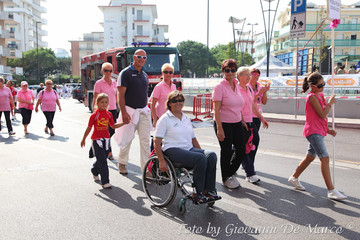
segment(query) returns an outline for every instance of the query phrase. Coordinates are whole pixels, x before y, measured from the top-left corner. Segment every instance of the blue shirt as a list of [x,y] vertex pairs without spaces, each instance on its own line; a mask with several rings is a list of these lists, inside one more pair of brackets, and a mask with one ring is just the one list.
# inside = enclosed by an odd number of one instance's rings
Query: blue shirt
[[149,84],[148,75],[144,71],[144,67],[140,72],[136,70],[132,64],[121,71],[118,78],[117,82],[117,86],[126,87],[125,98],[125,105],[135,109],[138,108],[143,108],[147,105],[148,99],[148,88]]

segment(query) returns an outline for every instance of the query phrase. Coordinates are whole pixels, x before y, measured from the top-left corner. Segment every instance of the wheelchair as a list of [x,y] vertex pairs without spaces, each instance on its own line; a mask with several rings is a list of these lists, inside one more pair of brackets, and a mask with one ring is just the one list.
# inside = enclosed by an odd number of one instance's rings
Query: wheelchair
[[[191,170],[181,166],[174,165],[165,154],[164,157],[168,168],[168,172],[161,172],[159,168],[159,162],[158,158],[154,152],[149,159],[145,165],[143,173],[142,182],[144,191],[147,197],[151,203],[155,206],[160,207],[164,207],[171,204],[176,197],[178,188],[182,191],[182,196],[179,202],[178,206],[178,210],[179,214],[184,214],[186,211],[186,203],[187,199],[191,199],[195,205],[197,202],[195,200],[196,191],[195,189]],[[215,201],[206,203],[210,207],[214,206]]]

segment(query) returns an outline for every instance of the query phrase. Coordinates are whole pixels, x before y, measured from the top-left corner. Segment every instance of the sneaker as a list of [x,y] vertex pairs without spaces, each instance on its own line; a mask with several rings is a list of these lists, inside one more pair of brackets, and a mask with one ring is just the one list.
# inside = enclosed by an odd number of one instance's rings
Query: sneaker
[[205,196],[210,200],[208,201],[216,201],[221,199],[221,196],[217,195],[217,194],[216,190],[212,191],[207,192]]
[[328,192],[328,195],[327,195],[329,199],[336,200],[342,200],[347,199],[347,196],[344,195],[337,190],[335,189],[330,192]]
[[109,183],[107,183],[101,186],[103,187],[101,188],[108,189],[112,188],[112,185]]
[[238,181],[234,176],[230,176],[230,177],[226,179],[223,183],[223,185],[230,189],[234,189],[240,187],[240,183]]
[[11,136],[15,135],[15,132],[11,131],[10,133],[9,131],[9,136]]
[[292,175],[288,180],[297,190],[305,191],[305,187],[302,185],[298,179],[293,177]]
[[128,174],[128,172],[126,168],[126,165],[124,164],[119,164],[118,169],[119,167],[119,173],[124,175]]
[[259,179],[256,175],[253,175],[249,177],[246,177],[246,181],[250,182],[251,183],[255,183],[260,181],[260,177]]
[[94,182],[95,181],[99,181],[101,179],[97,176],[93,175]]

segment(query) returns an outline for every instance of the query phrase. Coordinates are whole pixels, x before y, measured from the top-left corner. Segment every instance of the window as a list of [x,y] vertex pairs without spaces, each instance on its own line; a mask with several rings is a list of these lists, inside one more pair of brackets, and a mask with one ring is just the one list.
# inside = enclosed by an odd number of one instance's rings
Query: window
[[143,26],[142,25],[138,25],[137,28],[137,35],[142,36],[143,36]]
[[132,26],[132,30],[135,30],[135,23],[133,23]]
[[357,38],[357,34],[351,34],[351,40],[356,40]]
[[335,55],[343,55],[343,49],[336,49],[336,51]]
[[135,15],[135,8],[132,8],[132,15]]
[[137,20],[143,20],[143,11],[141,10],[137,10]]
[[350,55],[356,55],[356,49],[350,49]]

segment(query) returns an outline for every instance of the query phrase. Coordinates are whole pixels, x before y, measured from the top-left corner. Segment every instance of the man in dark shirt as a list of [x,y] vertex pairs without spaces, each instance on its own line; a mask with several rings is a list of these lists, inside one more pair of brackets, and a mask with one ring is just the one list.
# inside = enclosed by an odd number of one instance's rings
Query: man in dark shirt
[[37,89],[37,93],[36,97],[37,97],[40,91],[44,89],[44,84],[42,83],[40,83],[38,88]]
[[[133,63],[122,71],[119,75],[117,85],[119,95],[118,104],[119,104],[123,122],[126,124],[130,123],[135,125],[135,129],[138,133],[140,142],[140,146],[141,160],[140,158],[141,169],[143,169],[150,153],[150,148],[149,144],[151,127],[151,112],[147,105],[148,99],[148,90],[149,82],[147,74],[144,71],[143,67],[146,61],[147,56],[145,50],[139,49],[133,54]],[[119,164],[119,170],[120,174],[127,174],[126,164],[128,164],[131,141],[126,147],[120,146],[120,151],[118,160]],[[132,119],[134,113],[139,116],[138,122],[134,123]],[[131,111],[132,117],[127,111]],[[126,125],[122,128],[126,128]]]

